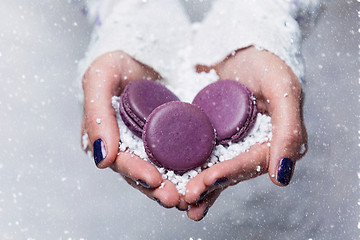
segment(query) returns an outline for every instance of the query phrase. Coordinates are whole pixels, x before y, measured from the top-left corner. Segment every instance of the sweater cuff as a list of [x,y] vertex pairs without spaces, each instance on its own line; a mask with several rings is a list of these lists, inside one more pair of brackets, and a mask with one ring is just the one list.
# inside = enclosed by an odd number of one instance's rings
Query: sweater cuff
[[[89,47],[84,59],[79,64],[79,77],[81,78],[94,59],[103,54],[111,51],[120,50],[128,54],[140,62],[151,67],[161,75],[165,79],[169,79],[174,78],[174,74],[179,63],[178,55],[191,44],[191,26],[182,7],[177,0],[160,0],[154,1],[132,0],[122,0],[114,4],[109,4],[110,0],[105,6],[100,7],[100,16],[94,29]],[[109,5],[113,7],[107,11],[103,9],[109,9]]]
[[244,48],[252,45],[260,49],[265,49],[273,53],[282,59],[293,71],[301,82],[304,75],[304,66],[301,54],[301,32],[298,23],[292,16],[291,5],[286,1],[270,1],[266,0],[250,1],[234,1],[218,1],[214,4],[213,9],[207,16],[198,31],[194,43],[194,61],[200,64],[211,65],[221,61],[236,50]]

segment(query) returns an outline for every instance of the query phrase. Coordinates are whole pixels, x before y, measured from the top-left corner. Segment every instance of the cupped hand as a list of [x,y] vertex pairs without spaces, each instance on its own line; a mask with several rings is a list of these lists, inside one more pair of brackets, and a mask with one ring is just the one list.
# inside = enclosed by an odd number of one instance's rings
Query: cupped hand
[[119,152],[119,146],[120,136],[117,122],[115,112],[112,106],[112,96],[119,96],[121,92],[129,81],[144,79],[159,79],[160,77],[153,69],[137,61],[122,51],[115,51],[103,55],[97,58],[91,65],[83,76],[84,104],[84,111],[82,123],[82,134],[87,134],[89,143],[87,150],[93,152],[94,159],[95,163],[98,168],[105,168],[109,167],[123,176],[130,185],[138,189],[150,198],[156,201],[164,207],[173,207],[179,204],[179,195],[175,185],[168,181],[163,181],[161,174],[154,166],[135,155],[127,152]]
[[217,164],[207,169],[188,182],[184,199],[191,206],[187,212],[189,218],[195,220],[201,220],[223,190],[230,186],[268,172],[273,183],[279,186],[285,186],[289,184],[294,171],[295,163],[305,154],[307,147],[307,135],[302,116],[302,95],[301,84],[290,68],[277,56],[265,50],[261,51],[252,46],[237,51],[218,64],[211,66],[198,65],[196,71],[200,72],[215,69],[221,79],[234,79],[244,84],[252,90],[257,100],[258,110],[263,113],[272,116],[272,138],[270,143],[256,144],[250,148],[250,150],[231,159]]

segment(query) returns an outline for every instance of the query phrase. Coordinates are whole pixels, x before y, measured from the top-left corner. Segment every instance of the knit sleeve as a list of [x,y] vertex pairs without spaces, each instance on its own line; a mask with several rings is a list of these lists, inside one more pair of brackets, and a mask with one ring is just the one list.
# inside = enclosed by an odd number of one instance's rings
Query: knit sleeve
[[212,1],[212,7],[203,21],[197,24],[197,29],[192,27],[180,1],[176,0],[88,0],[87,14],[89,19],[94,23],[94,28],[89,46],[85,56],[79,64],[79,74],[80,78],[96,57],[109,51],[122,50],[144,64],[149,65],[165,79],[176,78],[182,52],[191,47],[191,62],[195,64],[204,64],[209,65],[219,62],[234,51],[243,48],[253,45],[259,49],[265,49],[277,55],[290,66],[300,80],[304,75],[304,66],[301,54],[301,43],[303,38],[315,24],[317,17],[323,6],[323,1],[315,0],[223,0]]
[[111,51],[120,50],[125,52],[143,64],[150,66],[164,78],[171,78],[178,64],[177,54],[190,45],[191,35],[191,27],[183,8],[177,0],[104,0],[94,0],[89,2],[88,7],[88,13],[89,17],[95,24],[90,43],[84,58],[79,62],[79,76],[81,77],[96,57]]
[[216,1],[213,5],[212,11],[207,15],[198,31],[194,41],[195,61],[201,64],[210,65],[219,62],[234,51],[240,49],[247,47],[252,45],[259,49],[265,49],[280,57],[294,72],[301,81],[304,76],[304,66],[301,54],[302,30],[314,25],[316,17],[321,7],[321,2],[317,0],[254,0],[250,1],[228,0],[223,1]]

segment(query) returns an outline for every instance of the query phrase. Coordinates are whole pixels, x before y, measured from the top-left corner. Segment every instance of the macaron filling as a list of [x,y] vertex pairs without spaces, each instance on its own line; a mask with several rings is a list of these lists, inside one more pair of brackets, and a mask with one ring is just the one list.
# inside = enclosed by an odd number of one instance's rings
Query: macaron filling
[[119,110],[120,116],[125,125],[133,132],[136,136],[141,137],[143,128],[134,120],[134,116],[126,110],[126,108],[123,103],[123,99],[124,98],[120,97],[119,102]]
[[252,93],[248,88],[247,90],[249,94],[249,108],[248,117],[246,121],[243,125],[241,129],[229,139],[226,139],[218,143],[221,144],[225,144],[230,141],[234,142],[238,142],[242,140],[250,132],[256,121],[258,110],[257,112],[257,107],[256,100]]

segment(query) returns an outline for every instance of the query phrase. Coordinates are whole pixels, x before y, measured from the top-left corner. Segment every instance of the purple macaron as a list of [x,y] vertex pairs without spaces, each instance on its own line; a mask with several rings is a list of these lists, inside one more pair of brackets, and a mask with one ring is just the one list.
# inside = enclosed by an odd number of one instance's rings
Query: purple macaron
[[149,80],[136,80],[138,81],[133,81],[128,84],[127,85],[124,90],[120,97],[119,105],[119,109],[120,115],[122,119],[125,124],[133,133],[139,137],[142,137],[143,128],[145,124],[147,118],[154,109],[159,106],[165,103],[173,101],[179,101],[178,97],[175,95],[163,85],[157,82]]
[[216,140],[218,144],[225,144],[231,141],[233,142],[237,142],[244,138],[249,132],[256,121],[257,113],[257,107],[255,98],[252,93],[245,85],[233,80],[220,80],[207,86],[198,93],[193,100],[193,104],[200,106],[208,116],[216,131]]
[[144,127],[143,135],[143,139],[145,150],[150,160],[156,165],[178,173],[182,173],[202,165],[210,156],[215,145],[215,134],[214,129],[208,117],[200,107],[192,104],[181,102],[169,102],[157,107],[149,116]]

